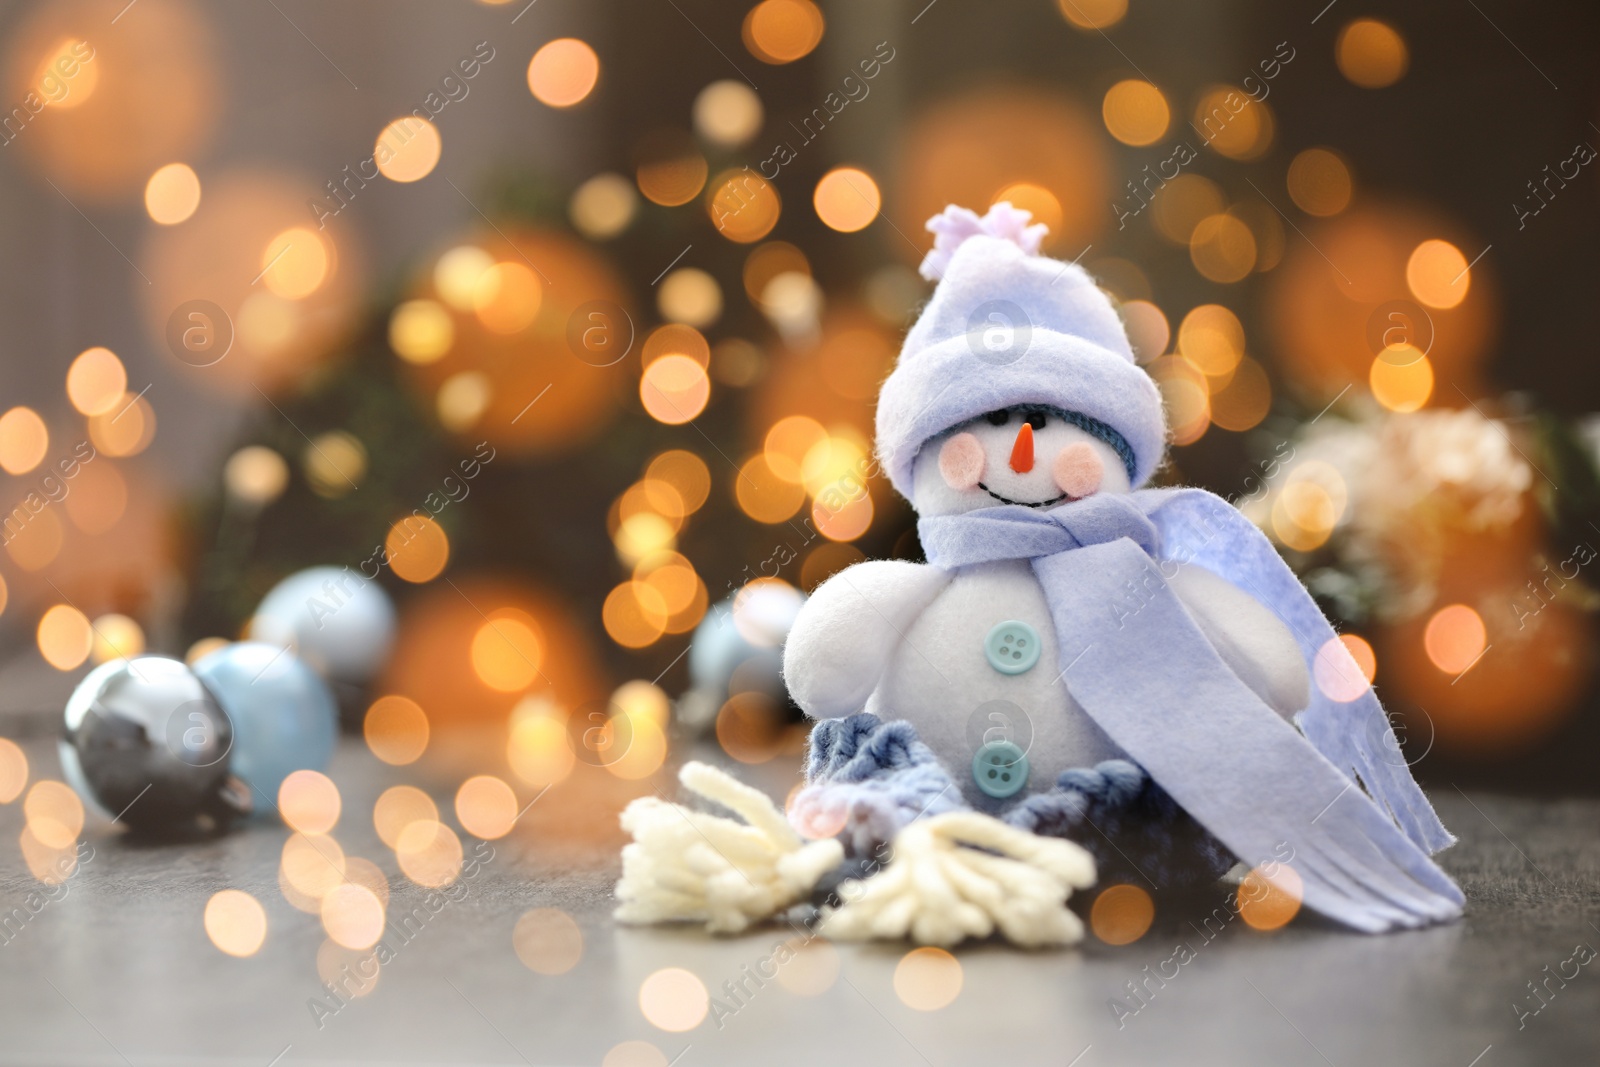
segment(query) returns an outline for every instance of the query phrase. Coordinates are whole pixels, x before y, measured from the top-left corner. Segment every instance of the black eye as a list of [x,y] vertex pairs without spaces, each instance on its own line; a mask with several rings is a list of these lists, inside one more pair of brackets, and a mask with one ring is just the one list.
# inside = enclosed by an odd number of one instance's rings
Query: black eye
[[1003,409],[988,413],[986,417],[990,424],[996,426],[1001,426],[1006,424],[1009,418],[1009,412]]
[[1046,415],[1042,412],[1031,412],[1026,415],[1026,422],[1036,431],[1044,428],[1047,420]]

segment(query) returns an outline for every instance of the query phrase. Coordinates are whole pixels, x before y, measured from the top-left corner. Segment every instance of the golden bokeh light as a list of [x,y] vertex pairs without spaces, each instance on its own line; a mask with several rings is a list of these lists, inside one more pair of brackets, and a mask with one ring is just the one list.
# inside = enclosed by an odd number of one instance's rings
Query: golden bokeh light
[[802,565],[801,585],[808,594],[824,581],[845,568],[865,560],[865,555],[853,544],[824,541],[809,552]]
[[405,361],[415,364],[430,364],[446,356],[454,342],[455,332],[454,322],[448,310],[438,302],[428,299],[416,299],[403,302],[395,308],[390,317],[388,336],[391,348]]
[[406,115],[392,121],[384,127],[376,138],[372,160],[380,174],[396,183],[411,183],[426,177],[436,166],[442,154],[442,140],[437,128],[432,122],[414,115]]
[[576,761],[567,732],[565,718],[548,701],[530,698],[513,711],[512,725],[506,751],[508,762],[513,771],[522,782],[534,788],[543,788],[561,781],[571,773]]
[[1287,184],[1289,195],[1296,205],[1309,214],[1326,217],[1336,215],[1348,206],[1353,194],[1353,179],[1348,165],[1340,155],[1330,149],[1314,147],[1302,151],[1295,156],[1288,169]]
[[418,885],[430,888],[441,888],[455,881],[461,870],[463,851],[459,838],[450,828],[438,821],[419,820],[412,822],[400,831],[395,847],[397,861],[404,875]]
[[1147,369],[1160,390],[1173,445],[1185,446],[1199,440],[1210,426],[1210,388],[1206,375],[1184,356],[1164,356],[1151,362]]
[[298,901],[291,897],[289,901],[302,910],[318,911],[321,898],[344,881],[347,864],[345,853],[334,838],[324,834],[308,835],[296,831],[288,837],[282,849],[280,863],[280,884],[291,888],[302,898]]
[[893,977],[893,985],[896,995],[907,1007],[924,1012],[938,1011],[950,1005],[959,995],[963,987],[964,977],[962,965],[953,955],[941,948],[925,946],[908,951],[896,965]]
[[724,305],[720,287],[711,274],[698,268],[683,267],[672,271],[658,284],[657,307],[664,319],[698,328],[708,327],[720,317]]
[[417,822],[437,823],[439,814],[435,804],[429,796],[418,788],[407,785],[396,785],[385,790],[376,801],[373,811],[373,822],[376,833],[382,842],[393,850],[398,846],[401,833],[411,824]]
[[827,499],[819,497],[813,504],[811,515],[814,526],[825,537],[832,541],[843,542],[853,541],[867,532],[875,515],[875,509],[871,496],[865,492],[837,506],[832,506]]
[[47,566],[56,559],[62,548],[64,533],[62,525],[54,510],[48,509],[36,514],[17,536],[11,537],[4,545],[13,562],[24,571],[35,572]]
[[1269,932],[1281,928],[1294,918],[1300,909],[1304,891],[1303,879],[1289,864],[1278,863],[1255,868],[1244,878],[1237,891],[1237,908],[1240,918],[1254,930]]
[[91,655],[93,660],[97,664],[139,655],[145,650],[145,635],[139,624],[128,616],[116,613],[110,613],[99,617],[92,622],[91,627],[94,637]]
[[0,804],[10,804],[20,795],[28,780],[29,768],[25,753],[15,742],[7,738],[0,738]]
[[1159,140],[1166,132],[1170,122],[1170,110],[1165,97],[1155,85],[1141,79],[1126,79],[1116,83],[1105,94],[1102,104],[1102,116],[1109,133],[1119,141],[1130,146],[1145,146]]
[[94,636],[88,618],[72,605],[58,604],[47,609],[41,618],[36,633],[38,647],[43,658],[53,667],[62,671],[74,670],[87,659],[93,647]]
[[675,549],[676,540],[674,524],[662,515],[646,511],[631,515],[619,524],[614,540],[619,559],[628,566],[635,566],[660,554]]
[[186,163],[176,162],[161,167],[152,174],[145,187],[144,200],[146,210],[151,219],[161,225],[175,225],[189,219],[198,208],[201,198],[201,184],[195,171]]
[[560,38],[546,43],[535,52],[527,69],[527,82],[532,93],[540,102],[555,108],[566,108],[577,104],[589,96],[597,83],[600,71],[598,56],[586,42],[575,38]]
[[[664,605],[670,616],[675,619],[687,612],[696,602],[704,598],[704,585],[691,564],[679,554],[669,551],[641,561],[635,570],[635,578],[648,584],[660,594]],[[669,619],[668,632],[679,632],[671,624]]]
[[686,203],[698,195],[706,183],[709,168],[706,159],[686,138],[671,134],[663,134],[647,140],[642,148],[636,178],[640,192],[649,200],[662,206],[672,207]]
[[1189,245],[1195,229],[1203,219],[1222,213],[1224,209],[1224,199],[1221,187],[1211,180],[1196,174],[1181,174],[1166,183],[1149,205],[1152,221],[1158,232],[1169,241],[1179,245]]
[[759,95],[743,81],[725,79],[708,84],[696,97],[692,112],[694,128],[700,136],[721,147],[732,148],[746,143],[760,131],[764,118],[764,110]]
[[671,715],[671,702],[666,692],[657,685],[641,679],[625,682],[614,691],[611,698],[611,704],[634,719],[646,719],[662,727],[667,726]]
[[1170,324],[1164,312],[1155,304],[1146,300],[1138,299],[1122,303],[1119,309],[1128,333],[1130,343],[1137,361],[1144,363],[1164,354],[1172,337]]
[[[0,469],[17,476],[32,471],[43,459],[49,446],[49,432],[43,420],[32,408],[17,406],[0,415]],[[122,401],[120,393],[114,403]]]
[[728,755],[739,762],[752,765],[769,762],[778,756],[784,741],[784,723],[782,711],[770,697],[760,691],[736,692],[725,701],[719,710],[715,722],[715,733],[718,743]]
[[683,450],[670,450],[659,454],[651,460],[646,470],[647,483],[657,481],[673,487],[687,514],[698,510],[709,496],[711,482],[709,470],[704,461],[694,453]]
[[709,344],[704,336],[697,328],[681,323],[668,323],[654,329],[646,338],[641,349],[641,364],[646,366],[666,354],[688,355],[703,366],[709,366],[711,353]]
[[206,934],[214,946],[228,955],[242,958],[254,955],[264,943],[267,932],[267,921],[264,908],[254,896],[242,890],[226,889],[213,894],[206,903],[203,920]]
[[780,65],[795,61],[810,53],[822,39],[825,27],[823,13],[812,0],[762,0],[746,15],[742,30],[744,43],[752,55],[769,64]]
[[1388,359],[1383,352],[1373,360],[1369,374],[1369,386],[1375,399],[1386,409],[1402,413],[1415,411],[1425,406],[1432,394],[1435,380],[1431,361],[1425,356],[1418,354],[1404,358],[1393,356],[1394,349],[1408,346],[1393,346],[1384,352],[1390,354]]
[[485,272],[494,265],[494,259],[485,249],[469,244],[454,247],[442,254],[436,262],[433,271],[433,285],[440,299],[456,311],[473,311],[477,290]]
[[772,183],[748,168],[722,172],[710,183],[706,200],[707,213],[718,232],[727,239],[742,244],[752,243],[766,236],[778,222],[781,212],[781,200]]
[[231,455],[224,465],[224,483],[230,495],[241,502],[257,507],[266,505],[277,499],[287,487],[289,476],[288,464],[279,453],[268,447],[255,445],[242,448]]
[[1231,214],[1214,214],[1203,219],[1195,226],[1190,239],[1190,257],[1198,272],[1209,280],[1224,284],[1240,281],[1254,270],[1257,260],[1257,246],[1253,233],[1243,221]]
[[329,275],[332,261],[328,245],[316,231],[302,227],[294,227],[280,232],[268,242],[261,255],[261,280],[272,293],[287,300],[302,300],[317,291]]
[[1177,342],[1178,352],[1208,377],[1224,379],[1231,375],[1243,357],[1245,349],[1245,335],[1239,318],[1228,308],[1215,304],[1199,305],[1186,314],[1179,327]]
[[1313,664],[1313,677],[1318,689],[1330,700],[1341,703],[1350,703],[1368,692],[1376,675],[1376,656],[1371,644],[1358,635],[1346,633],[1330,639],[1319,649]]
[[501,779],[490,775],[479,775],[468,779],[459,787],[455,797],[455,810],[458,820],[465,831],[483,840],[493,840],[503,837],[510,832],[516,821],[520,807],[513,789]]
[[398,694],[389,694],[380,697],[370,705],[363,719],[363,733],[367,746],[376,758],[389,765],[400,766],[415,762],[426,750],[431,735],[427,713],[414,701]]
[[385,909],[383,903],[371,889],[363,885],[347,882],[336,886],[321,898],[321,918],[324,929],[330,939],[341,946],[356,950],[370,949],[382,936],[385,925]]
[[98,85],[102,63],[95,63],[95,49],[88,41],[79,37],[69,36],[59,40],[44,52],[30,83],[38,89],[36,96],[44,106],[66,111],[76,108],[91,99]]
[[315,770],[301,769],[293,772],[284,779],[278,790],[277,805],[283,821],[292,829],[307,835],[325,835],[334,828],[340,816],[342,803],[338,788],[330,778]]
[[91,442],[102,452],[112,457],[128,457],[143,452],[154,438],[156,431],[156,419],[154,410],[147,397],[128,392],[112,410],[89,418],[88,425]]
[[1213,389],[1210,401],[1212,423],[1223,429],[1234,432],[1243,432],[1253,429],[1265,419],[1271,408],[1272,389],[1264,367],[1258,362],[1248,357],[1243,357],[1223,387]]
[[185,653],[184,658],[185,663],[192,667],[208,655],[232,643],[227,638],[213,636],[199,639],[193,643]]
[[319,496],[331,499],[340,497],[358,488],[366,473],[368,461],[366,449],[359,439],[344,431],[330,431],[314,437],[303,452],[302,461],[306,477],[312,491]]
[[126,391],[127,379],[126,371],[120,359],[105,347],[93,347],[80,352],[69,368],[66,379],[66,390],[73,407],[83,415],[91,416],[109,413],[119,406]]
[[[664,763],[668,752],[668,743],[664,729],[653,718],[628,716],[629,741],[626,749],[619,755],[605,763],[607,771],[617,778],[630,781],[642,780],[656,773]],[[614,739],[616,733],[615,718],[607,727]]]
[[607,634],[617,643],[627,648],[643,648],[653,643],[663,635],[670,616],[665,600],[659,592],[647,582],[631,580],[619,584],[608,594],[602,608],[602,620]]
[[1260,158],[1270,146],[1275,132],[1275,124],[1267,104],[1232,86],[1220,85],[1209,89],[1199,98],[1192,121],[1202,140],[1221,155],[1234,160],[1247,161]]
[[488,375],[478,371],[464,371],[451,376],[441,383],[435,398],[435,412],[442,426],[448,430],[461,433],[473,427],[489,408],[493,398],[492,382]]
[[580,962],[583,951],[583,938],[579,926],[567,913],[557,908],[542,907],[529,910],[519,917],[513,929],[512,940],[514,950],[521,963],[536,973],[551,976],[566,974]]
[[638,1040],[629,1040],[621,1042],[609,1049],[601,1062],[600,1067],[673,1067],[668,1058],[658,1047],[646,1041]]
[[1141,939],[1151,926],[1155,915],[1154,903],[1148,892],[1138,886],[1130,884],[1115,884],[1107,887],[1097,895],[1091,907],[1090,926],[1096,937],[1108,944],[1121,946]]
[[704,410],[710,398],[710,383],[705,368],[692,358],[684,355],[667,355],[650,364],[642,376],[639,389],[641,401],[647,413],[659,422],[669,425],[678,425],[689,422]]
[[1407,261],[1406,276],[1408,287],[1417,300],[1431,308],[1442,309],[1454,308],[1466,298],[1471,284],[1471,273],[1466,256],[1452,243],[1439,239],[1431,239],[1422,242],[1414,249]]
[[812,449],[828,440],[828,433],[821,423],[805,415],[791,415],[779,420],[767,433],[764,442],[763,455],[773,474],[785,481],[797,484],[803,483],[802,466]]
[[39,882],[46,885],[58,885],[63,883],[75,873],[78,867],[78,851],[75,844],[60,848],[51,847],[40,841],[26,825],[18,836],[18,844],[29,873]]
[[824,175],[818,182],[813,195],[813,205],[820,220],[830,228],[839,232],[852,233],[865,228],[877,217],[882,203],[881,193],[875,180],[864,170],[851,167],[837,167]]
[[430,581],[441,573],[449,561],[450,549],[448,537],[438,522],[426,516],[413,515],[393,523],[385,539],[385,548],[390,567],[395,575],[405,581],[418,584]]
[[72,788],[64,783],[49,779],[40,779],[29,789],[24,800],[24,814],[27,828],[38,841],[47,848],[58,850],[72,848],[83,828],[85,815],[82,802]]
[[1430,662],[1443,673],[1460,676],[1485,653],[1487,646],[1487,633],[1482,617],[1470,606],[1463,604],[1453,604],[1440,609],[1429,618],[1424,633],[1424,647]]
[[1102,30],[1115,25],[1126,15],[1129,0],[1057,0],[1058,10],[1071,25],[1083,30]]
[[1395,83],[1405,74],[1409,60],[1408,48],[1404,39],[1395,28],[1377,19],[1360,18],[1346,25],[1339,33],[1335,47],[1336,62],[1341,73],[1355,85],[1370,89],[1384,88]]
[[499,692],[520,692],[530,687],[539,676],[545,653],[539,623],[530,615],[513,607],[493,611],[475,631],[470,648],[470,656],[474,672],[484,684]]
[[746,260],[742,273],[742,277],[747,296],[753,304],[760,305],[764,293],[774,278],[787,273],[795,273],[810,276],[810,267],[808,259],[800,249],[790,243],[782,241],[772,241],[763,244],[752,250]]
[[478,320],[491,332],[503,335],[518,334],[531,325],[537,317],[543,298],[543,289],[538,277],[529,267],[517,262],[499,262],[481,274],[474,293],[474,307]]
[[841,970],[841,955],[831,942],[821,938],[803,939],[796,937],[783,943],[793,954],[789,961],[783,964],[777,974],[778,983],[790,993],[805,997],[817,997],[828,991],[836,982]]
[[1273,533],[1283,545],[1302,552],[1313,551],[1325,543],[1342,517],[1346,503],[1346,492],[1342,478],[1334,468],[1320,461],[1312,461],[1298,466],[1277,495],[1272,507],[1270,519]]
[[112,464],[97,464],[79,467],[75,490],[66,497],[64,504],[72,524],[85,534],[95,535],[104,533],[116,526],[126,513],[129,497],[129,489],[123,474]]
[[683,1032],[693,1029],[703,1021],[709,1009],[709,995],[703,982],[693,973],[682,968],[670,967],[652,972],[641,984],[638,996],[640,1009],[646,1020],[658,1028],[670,1032]]
[[763,453],[752,457],[741,466],[734,480],[735,498],[741,510],[751,518],[763,523],[774,524],[786,521],[798,511],[805,499],[805,488],[781,476],[771,465]]
[[597,175],[584,182],[574,193],[569,204],[569,217],[577,230],[590,240],[604,240],[620,234],[631,224],[638,208],[638,195],[633,184],[620,174],[607,172]]

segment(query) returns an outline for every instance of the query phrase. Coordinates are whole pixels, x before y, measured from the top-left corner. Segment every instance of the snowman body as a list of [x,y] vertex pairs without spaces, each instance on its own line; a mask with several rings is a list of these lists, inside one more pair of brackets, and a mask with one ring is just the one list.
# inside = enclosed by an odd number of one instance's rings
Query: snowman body
[[[884,721],[907,720],[962,788],[965,801],[983,810],[1000,811],[1034,793],[1052,790],[1062,772],[1126,756],[1071,696],[1068,672],[1079,650],[1060,649],[1043,587],[1028,561],[1019,558],[948,569],[901,561],[869,561],[848,568],[816,589],[795,621],[785,648],[785,677],[796,703],[815,719],[869,712]],[[1035,508],[1103,492],[1128,492],[1128,481],[1108,445],[1051,412],[1025,407],[971,421],[932,443],[914,465],[915,503],[922,514],[950,514],[1003,503]],[[1245,591],[1196,564],[1169,564],[1151,571],[1151,580],[1165,582],[1229,669],[1270,707],[1286,717],[1307,706],[1309,675],[1294,637],[1278,618]],[[999,751],[1008,782],[988,781],[985,763]],[[1166,671],[1161,648],[1150,648],[1148,670]]]

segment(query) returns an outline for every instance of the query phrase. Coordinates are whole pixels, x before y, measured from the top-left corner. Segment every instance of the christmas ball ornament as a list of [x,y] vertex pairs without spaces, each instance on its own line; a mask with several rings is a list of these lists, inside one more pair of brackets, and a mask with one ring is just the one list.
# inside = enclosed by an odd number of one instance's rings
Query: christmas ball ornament
[[789,702],[781,671],[784,641],[806,598],[803,593],[783,581],[763,579],[751,583],[709,610],[692,636],[688,660],[691,688],[677,703],[678,721],[695,729],[709,728],[730,694],[753,691],[797,712]]
[[79,684],[66,704],[61,759],[65,774],[79,793],[116,819],[143,833],[180,833],[223,828],[232,817],[249,811],[248,792],[230,773],[229,757],[235,741],[233,726],[215,698],[183,662],[163,657],[142,656],[111,661],[93,670]]
[[263,599],[250,623],[250,639],[292,649],[305,663],[333,682],[359,685],[371,680],[386,664],[394,641],[396,614],[391,600],[378,584],[350,568],[319,566],[298,572],[281,581]]
[[260,642],[237,642],[204,656],[194,665],[194,672],[217,700],[234,727],[234,746],[231,758],[232,773],[250,788],[255,814],[273,812],[279,787],[291,772],[302,769],[322,770],[332,754],[337,732],[337,706],[325,681],[287,649]]

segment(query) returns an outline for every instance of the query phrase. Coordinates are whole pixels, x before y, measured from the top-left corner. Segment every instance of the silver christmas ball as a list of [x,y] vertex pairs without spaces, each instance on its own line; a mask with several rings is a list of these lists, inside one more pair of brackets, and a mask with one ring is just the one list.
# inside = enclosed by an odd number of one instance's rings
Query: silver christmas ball
[[210,692],[184,663],[157,655],[111,661],[95,669],[78,684],[65,709],[61,759],[66,777],[82,795],[119,821],[139,831],[176,834],[222,828],[235,815],[249,810],[248,789],[230,777],[229,757],[235,737],[232,724]]
[[787,690],[781,675],[783,645],[806,597],[802,592],[784,583],[759,582],[746,586],[708,611],[693,633],[687,660],[691,687],[676,703],[677,721],[692,729],[709,730],[725,701],[734,693],[751,692],[761,694],[780,706],[788,704]]

